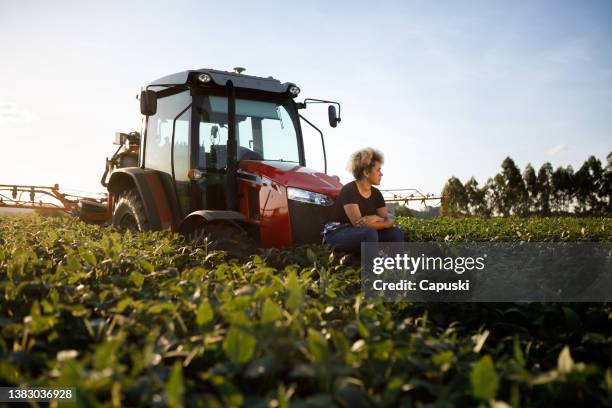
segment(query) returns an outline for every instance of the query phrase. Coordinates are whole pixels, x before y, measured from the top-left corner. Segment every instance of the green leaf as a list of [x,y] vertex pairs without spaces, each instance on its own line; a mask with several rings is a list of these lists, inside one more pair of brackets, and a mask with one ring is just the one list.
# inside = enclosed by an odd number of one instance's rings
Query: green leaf
[[4,361],[0,361],[0,380],[5,383],[13,385],[18,385],[21,376],[18,368],[13,365],[9,363]]
[[364,338],[368,338],[370,334],[368,329],[367,326],[360,321],[357,322],[357,327],[359,335]]
[[470,379],[472,387],[472,394],[477,398],[487,401],[495,398],[498,386],[498,379],[494,367],[493,361],[490,355],[485,355],[474,366],[470,374]]
[[313,357],[315,362],[321,363],[327,360],[329,352],[327,341],[323,335],[319,332],[313,329],[308,329],[308,348],[310,352]]
[[574,362],[571,356],[569,346],[566,345],[559,354],[557,364],[557,369],[559,373],[564,374],[569,373],[573,370],[574,366]]
[[287,307],[290,311],[294,312],[301,309],[303,305],[304,301],[304,297],[296,275],[295,271],[293,271],[289,274],[286,285],[288,296],[286,303]]
[[197,310],[196,315],[196,324],[199,326],[203,326],[209,323],[213,320],[214,316],[213,310],[208,301],[204,301]]
[[282,316],[282,310],[278,304],[267,297],[263,305],[261,317],[261,323],[264,324],[270,323],[280,319]]
[[166,302],[162,303],[159,303],[149,308],[149,313],[154,314],[159,314],[166,311],[171,311],[172,313],[175,309],[175,307],[173,304]]
[[130,275],[130,280],[136,287],[140,289],[142,286],[144,282],[144,276],[140,273],[136,271],[133,271]]
[[325,408],[334,406],[338,406],[336,401],[332,397],[331,395],[320,393],[316,393],[318,394],[311,395],[299,401],[299,405],[295,404],[297,406],[313,408]]
[[38,301],[36,301],[32,304],[30,316],[27,316],[25,320],[29,327],[29,331],[33,334],[38,334],[46,331],[54,327],[56,323],[56,319],[52,316],[46,316],[41,314],[40,307]]
[[235,325],[241,327],[250,327],[252,324],[251,320],[247,317],[243,310],[239,310],[241,311],[236,311],[232,312],[228,315],[225,316],[226,319],[230,324]]
[[144,259],[140,259],[139,263],[142,268],[147,272],[150,273],[154,272],[155,268],[154,267],[151,263]]
[[442,371],[444,371],[448,370],[453,359],[453,352],[449,350],[448,351],[440,352],[432,356],[432,362],[436,365],[441,366]]
[[473,340],[475,344],[473,350],[476,353],[480,353],[484,345],[486,340],[490,334],[490,330],[485,330],[484,332],[476,334],[472,336],[472,340]]
[[388,339],[381,342],[373,343],[369,348],[372,358],[382,360],[389,360],[393,351],[393,340]]
[[521,399],[519,384],[514,382],[511,386],[510,392],[510,396],[511,406],[514,408],[520,407],[520,403]]
[[213,375],[210,379],[213,384],[221,396],[223,400],[227,406],[243,406],[244,402],[244,396],[241,394],[239,389],[234,386],[230,380],[222,376],[218,375]]
[[256,341],[255,337],[242,330],[232,325],[229,330],[223,343],[223,349],[229,358],[234,362],[240,364],[248,362],[252,357],[255,351]]
[[523,367],[525,366],[525,361],[524,357],[520,344],[519,338],[515,335],[513,345],[514,357],[517,362]]
[[347,338],[341,331],[333,330],[332,332],[331,330],[332,339],[335,349],[342,354],[347,353],[350,351],[350,345]]
[[317,256],[315,252],[310,248],[307,248],[307,259],[308,259],[310,263],[316,263],[317,261]]
[[128,297],[127,297],[118,302],[118,303],[115,310],[119,313],[122,313],[132,302],[132,298]]
[[77,272],[82,269],[82,266],[78,260],[74,255],[69,253],[66,257],[66,265],[65,267],[67,271],[72,272]]
[[182,370],[182,366],[180,361],[176,361],[173,366],[170,375],[169,379],[166,385],[166,389],[168,406],[172,408],[177,407],[183,407],[184,385],[183,375]]
[[94,360],[93,365],[96,370],[101,370],[108,367],[112,367],[115,363],[117,359],[117,350],[120,345],[120,341],[117,339],[113,339],[101,344],[96,348],[94,356]]
[[559,378],[559,372],[556,370],[552,370],[541,374],[534,378],[531,382],[531,384],[536,385],[542,385],[557,381]]
[[369,401],[367,393],[363,389],[363,385],[362,381],[356,378],[346,377],[338,378],[334,383],[334,395],[336,400],[339,401],[341,406],[346,407],[352,407],[356,408],[363,407],[369,407],[373,405]]
[[512,408],[509,404],[504,401],[496,401],[494,400],[490,402],[489,407],[490,408]]
[[46,314],[49,314],[53,313],[54,309],[52,305],[46,300],[42,300],[41,304],[43,312]]
[[567,326],[571,329],[577,329],[580,324],[580,318],[578,314],[572,309],[568,307],[564,306],[562,309],[566,320]]
[[94,266],[98,263],[97,262],[95,255],[89,250],[81,250],[80,253],[81,258],[91,265]]

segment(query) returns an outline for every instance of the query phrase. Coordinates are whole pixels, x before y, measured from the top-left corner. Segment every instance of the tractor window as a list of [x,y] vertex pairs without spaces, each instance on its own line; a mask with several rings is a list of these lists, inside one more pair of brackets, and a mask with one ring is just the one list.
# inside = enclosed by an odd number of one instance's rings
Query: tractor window
[[[238,160],[268,160],[283,161],[299,163],[299,157],[296,131],[287,107],[279,103],[240,99],[236,99],[236,118],[238,150]],[[228,133],[227,122],[227,97],[207,96],[201,108],[201,114],[199,134],[200,152],[200,167],[222,169],[226,167],[226,149]]]
[[158,99],[157,114],[148,118],[145,152],[145,166],[168,174],[172,175],[171,160],[171,149],[173,126],[175,134],[174,140],[175,146],[175,170],[178,179],[185,179],[189,161],[189,147],[188,143],[189,127],[189,116],[188,111],[182,114],[175,122],[175,118],[190,104],[191,100],[188,92],[181,93]]

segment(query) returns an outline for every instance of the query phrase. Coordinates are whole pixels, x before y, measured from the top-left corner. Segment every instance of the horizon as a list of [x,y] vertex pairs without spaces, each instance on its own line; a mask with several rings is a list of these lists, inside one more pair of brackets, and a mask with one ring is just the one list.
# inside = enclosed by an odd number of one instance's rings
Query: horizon
[[[170,73],[203,67],[230,70],[237,65],[247,67],[246,74],[279,78],[282,82],[295,82],[302,90],[298,100],[308,97],[337,100],[342,104],[342,122],[334,129],[328,127],[325,107],[313,106],[302,113],[324,131],[328,160],[328,173],[338,175],[344,184],[352,179],[344,167],[350,152],[369,145],[385,153],[381,189],[415,188],[425,193],[439,194],[447,180],[454,176],[465,182],[473,176],[481,186],[498,172],[505,157],[510,156],[522,172],[529,162],[537,171],[544,162],[577,170],[591,154],[604,164],[612,146],[612,26],[612,3],[601,1],[582,3],[545,1],[530,5],[489,2],[452,3],[394,2],[373,6],[366,2],[300,5],[290,10],[276,1],[260,6],[242,3],[237,14],[216,3],[179,2],[170,8],[158,2],[83,4],[63,0],[52,4],[36,1],[29,3],[5,3],[0,6],[0,35],[4,60],[0,72],[7,82],[0,93],[0,135],[3,147],[0,156],[0,184],[56,184],[68,191],[104,191],[99,182],[106,156],[112,156],[114,132],[139,130],[140,114],[135,96],[142,85]],[[319,137],[304,126],[308,167],[323,170]],[[215,18],[202,25],[202,14],[181,11],[202,9]],[[273,25],[262,29],[259,23],[271,19]]]

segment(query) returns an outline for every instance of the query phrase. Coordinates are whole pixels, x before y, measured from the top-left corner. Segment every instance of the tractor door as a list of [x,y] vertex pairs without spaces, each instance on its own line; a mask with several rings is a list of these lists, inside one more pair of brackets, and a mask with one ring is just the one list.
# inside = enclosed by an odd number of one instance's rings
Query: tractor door
[[164,96],[163,92],[158,92],[157,111],[155,115],[148,117],[145,146],[144,147],[144,167],[158,171],[163,185],[170,202],[177,206],[176,211],[180,217],[184,217],[192,211],[190,199],[190,182],[187,176],[190,168],[190,135],[191,103],[192,99],[188,90]]
[[227,171],[228,116],[225,109],[219,105],[223,102],[227,107],[227,99],[212,96],[199,96],[198,129],[198,168],[205,171],[204,181],[196,185],[197,195],[201,202],[200,208],[208,210],[227,210],[227,205],[224,188]]
[[[228,128],[227,97],[211,95],[197,96],[196,103],[198,114],[199,128],[198,126],[199,138],[198,142],[199,148],[198,169],[205,169],[205,182],[200,183],[200,191],[203,209],[214,210],[227,210],[227,203],[225,191],[225,181],[227,173],[227,144],[229,133]],[[237,99],[236,104],[236,126],[237,160],[263,160],[262,120],[274,114],[275,109],[273,104],[262,102]]]

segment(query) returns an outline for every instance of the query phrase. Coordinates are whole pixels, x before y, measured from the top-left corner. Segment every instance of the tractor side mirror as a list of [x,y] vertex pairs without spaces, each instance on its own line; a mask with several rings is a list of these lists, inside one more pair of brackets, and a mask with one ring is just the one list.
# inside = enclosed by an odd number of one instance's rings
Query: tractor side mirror
[[157,108],[157,98],[155,92],[151,90],[142,90],[140,96],[140,108],[142,115],[149,116],[155,115]]
[[328,105],[328,111],[329,123],[331,127],[335,128],[340,120],[337,116],[336,109],[334,105],[330,105],[329,107]]

